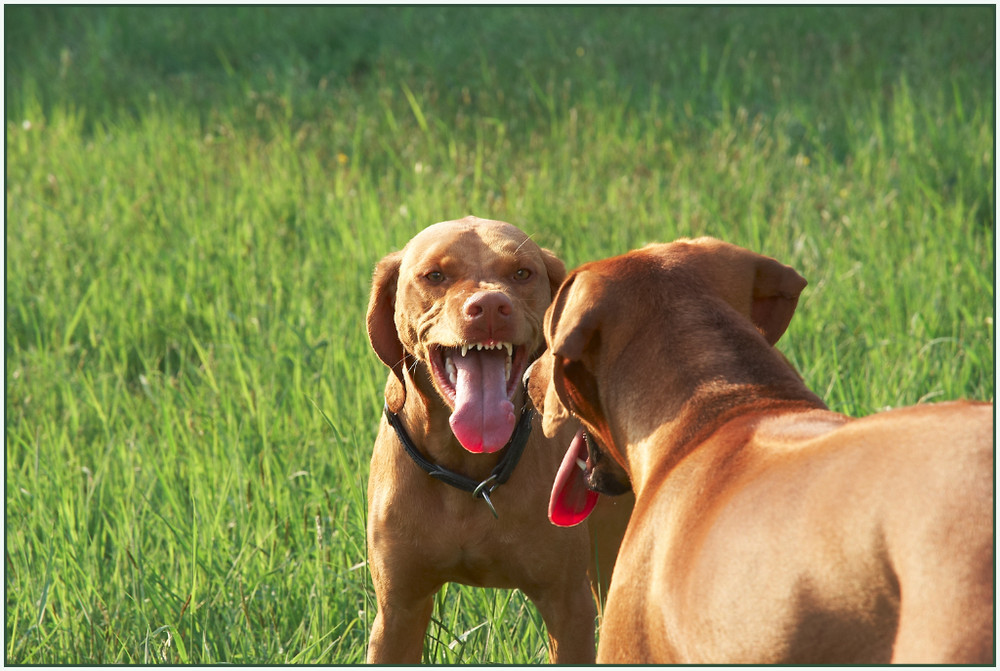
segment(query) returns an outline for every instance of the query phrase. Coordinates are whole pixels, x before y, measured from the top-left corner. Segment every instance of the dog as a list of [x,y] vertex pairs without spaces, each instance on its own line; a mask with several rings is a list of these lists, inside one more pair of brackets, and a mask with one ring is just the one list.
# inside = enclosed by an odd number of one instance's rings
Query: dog
[[635,492],[635,507],[619,552],[604,613],[597,656],[598,663],[780,663],[785,664],[994,663],[993,404],[954,401],[890,410],[857,420],[828,410],[774,346],[787,327],[806,282],[795,270],[772,259],[715,239],[701,238],[648,246],[617,257],[585,264],[568,275],[546,313],[545,334],[549,349],[530,370],[529,391],[548,435],[556,435],[576,416],[585,428],[567,451],[551,492],[550,516],[558,525],[580,523],[602,493]]
[[522,374],[543,348],[542,323],[545,310],[566,272],[562,262],[510,223],[471,217],[434,224],[413,237],[403,250],[389,254],[376,265],[367,315],[367,331],[374,351],[390,371],[385,389],[385,411],[373,449],[367,497],[369,565],[378,607],[368,643],[367,662],[383,664],[419,664],[435,595],[445,582],[521,589],[537,607],[548,629],[550,661],[563,664],[595,661],[595,593],[607,590],[611,570],[630,510],[628,504],[605,509],[600,529],[556,528],[546,517],[548,494],[566,443],[578,428],[570,426],[546,440],[523,386]]

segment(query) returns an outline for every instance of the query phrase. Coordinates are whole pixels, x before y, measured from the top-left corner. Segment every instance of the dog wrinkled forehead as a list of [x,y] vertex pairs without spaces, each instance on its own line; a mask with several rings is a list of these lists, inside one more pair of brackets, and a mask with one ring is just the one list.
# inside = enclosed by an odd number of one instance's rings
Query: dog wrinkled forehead
[[[477,251],[488,254],[493,258],[497,256],[512,258],[539,254],[539,247],[525,233],[515,226],[506,222],[469,216],[462,219],[440,222],[429,226],[412,238],[405,248],[402,263],[404,268],[432,259],[437,260],[446,257],[455,246],[456,241],[460,239],[463,243],[461,247],[465,255],[475,255]],[[465,258],[460,260],[476,262],[476,258]]]

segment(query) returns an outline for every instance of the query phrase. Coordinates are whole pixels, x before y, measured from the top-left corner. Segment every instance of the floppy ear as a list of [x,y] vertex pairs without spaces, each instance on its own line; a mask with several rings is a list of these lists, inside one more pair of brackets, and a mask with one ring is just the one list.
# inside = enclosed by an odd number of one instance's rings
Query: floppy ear
[[542,399],[541,403],[535,403],[536,409],[540,411],[543,431],[546,436],[554,437],[560,426],[569,419],[570,414],[560,400],[551,383],[551,376],[553,371],[554,359],[550,352],[544,351],[530,366],[524,376],[530,399]]
[[546,315],[545,329],[550,351],[554,357],[552,375],[553,385],[563,406],[576,409],[594,408],[598,402],[597,397],[596,379],[593,373],[584,360],[586,354],[599,344],[600,340],[602,284],[594,273],[585,271],[571,275],[560,288]]
[[566,275],[565,265],[554,253],[547,249],[541,248],[542,257],[546,270],[550,287],[550,297],[554,299],[558,290]]
[[687,242],[702,249],[707,254],[698,261],[704,261],[703,268],[710,273],[716,294],[731,306],[753,322],[771,345],[775,344],[784,333],[795,311],[799,296],[807,282],[798,272],[772,258],[764,256],[738,246],[712,238],[704,237]]
[[751,319],[771,345],[775,344],[786,330],[795,311],[800,293],[807,284],[806,280],[793,269],[771,258],[759,256],[755,265],[752,296]]
[[587,348],[600,325],[598,302],[603,291],[601,284],[592,272],[585,271],[572,274],[558,289],[545,316],[545,335],[550,350],[557,356],[571,360],[579,360]]
[[367,313],[367,329],[370,342],[375,352],[383,363],[391,369],[392,374],[388,380],[385,392],[386,402],[391,412],[399,412],[405,402],[406,394],[404,379],[405,352],[395,327],[394,316],[396,288],[403,251],[398,251],[384,257],[376,266],[374,273],[371,293]]
[[[595,368],[601,344],[601,331],[609,298],[605,298],[605,285],[600,276],[593,272],[583,271],[571,275],[562,285],[546,316],[546,337],[553,357],[552,380],[549,391],[554,390],[562,407],[586,419],[589,429],[612,451],[613,457],[621,465],[623,460],[613,447],[614,443],[600,399]],[[546,414],[552,403],[547,393]]]

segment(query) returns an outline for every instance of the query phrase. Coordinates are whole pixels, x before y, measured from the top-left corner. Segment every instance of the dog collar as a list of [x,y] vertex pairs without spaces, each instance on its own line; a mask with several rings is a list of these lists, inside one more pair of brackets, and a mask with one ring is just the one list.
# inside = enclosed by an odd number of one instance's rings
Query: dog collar
[[384,408],[385,417],[396,433],[406,452],[417,465],[431,476],[453,487],[472,493],[474,498],[481,498],[486,502],[494,516],[498,520],[498,515],[489,496],[495,489],[510,478],[524,451],[531,432],[534,410],[530,403],[526,401],[522,409],[520,418],[510,439],[504,447],[505,452],[488,477],[480,482],[449,470],[430,461],[422,455],[407,432],[398,414],[391,412],[386,404]]

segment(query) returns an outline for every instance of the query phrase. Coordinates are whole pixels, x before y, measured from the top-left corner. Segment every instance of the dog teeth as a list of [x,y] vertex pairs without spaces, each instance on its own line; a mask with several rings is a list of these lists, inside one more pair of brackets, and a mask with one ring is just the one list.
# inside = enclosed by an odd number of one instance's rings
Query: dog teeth
[[576,464],[582,471],[586,471],[587,465],[585,461],[579,458],[576,459]]
[[475,343],[466,343],[459,346],[458,348],[462,357],[466,356],[469,350],[476,349],[474,350],[481,351],[506,350],[508,356],[512,356],[514,347],[512,343],[506,342],[498,342],[493,344]]
[[457,383],[457,369],[452,359],[449,356],[445,361],[445,366],[449,381],[454,387]]
[[[509,382],[512,371],[512,360],[514,347],[512,343],[508,342],[497,342],[492,344],[476,343],[465,343],[456,347],[461,356],[465,357],[470,350],[482,351],[484,350],[489,351],[502,350],[506,352],[505,371],[505,379]],[[451,382],[455,384],[457,373],[456,368],[450,358],[446,358],[446,371]]]

